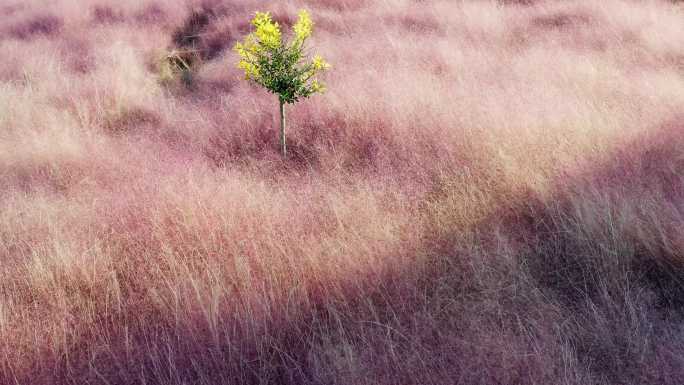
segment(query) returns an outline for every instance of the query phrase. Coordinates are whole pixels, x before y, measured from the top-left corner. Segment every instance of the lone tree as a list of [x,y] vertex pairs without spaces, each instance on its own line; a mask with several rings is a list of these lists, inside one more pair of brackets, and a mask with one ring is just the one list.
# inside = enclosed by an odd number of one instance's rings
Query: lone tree
[[299,10],[298,19],[293,28],[294,33],[289,41],[284,41],[278,23],[273,21],[270,13],[257,12],[251,23],[255,27],[255,31],[246,36],[243,42],[238,42],[233,49],[241,56],[237,66],[244,71],[246,79],[265,88],[270,92],[278,96],[280,108],[280,145],[283,156],[287,154],[285,131],[286,127],[285,118],[285,105],[294,103],[301,99],[306,98],[316,93],[325,91],[325,86],[314,77],[319,73],[331,67],[319,54],[309,58],[305,49],[305,41],[312,35],[313,23],[307,10]]

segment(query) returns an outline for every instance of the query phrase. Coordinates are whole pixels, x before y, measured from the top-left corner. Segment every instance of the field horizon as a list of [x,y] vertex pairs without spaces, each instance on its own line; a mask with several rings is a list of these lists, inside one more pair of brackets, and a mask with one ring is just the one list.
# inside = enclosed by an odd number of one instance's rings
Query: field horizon
[[[0,0],[0,235],[0,385],[128,384],[133,385],[293,384],[684,385],[684,3],[662,0],[508,0],[300,0],[296,1],[218,0]],[[248,33],[255,11],[267,11],[288,31],[302,8],[310,12],[315,24],[309,50],[333,64],[321,77],[329,90],[288,107],[288,156],[278,152],[278,97],[245,81],[232,47]]]

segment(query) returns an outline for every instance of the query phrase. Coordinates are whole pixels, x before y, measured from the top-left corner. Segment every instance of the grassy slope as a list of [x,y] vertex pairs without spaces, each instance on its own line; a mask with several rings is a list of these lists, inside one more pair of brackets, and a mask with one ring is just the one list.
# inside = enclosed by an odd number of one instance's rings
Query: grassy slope
[[[0,384],[267,384],[684,384],[684,233],[684,12],[679,4],[651,1],[570,1],[504,5],[492,1],[316,0],[301,2],[220,2],[152,1],[0,0],[0,331]],[[241,82],[230,47],[244,32],[253,10],[271,10],[281,23],[290,24],[299,7],[309,7],[318,25],[312,45],[335,66],[326,79],[330,91],[290,109],[290,160],[277,155],[276,98]],[[179,82],[160,85],[155,65],[163,50],[181,44],[183,35],[196,34],[204,57],[190,88]],[[189,22],[192,7],[206,14],[207,25]]]

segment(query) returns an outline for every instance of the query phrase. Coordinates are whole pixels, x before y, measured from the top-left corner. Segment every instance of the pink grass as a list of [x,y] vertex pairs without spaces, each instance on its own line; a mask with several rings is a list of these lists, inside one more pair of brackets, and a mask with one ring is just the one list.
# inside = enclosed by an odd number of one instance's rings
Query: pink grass
[[[682,119],[684,101],[682,5],[663,1],[391,1],[224,2],[220,1],[9,1],[0,3],[0,171],[0,384],[681,384],[684,380],[683,290],[684,274]],[[281,159],[277,150],[275,97],[242,81],[230,46],[249,29],[246,23],[255,10],[270,10],[281,23],[290,23],[300,7],[309,8],[317,25],[311,48],[334,64],[325,80],[330,92],[290,107],[289,158]],[[168,49],[185,49],[189,33],[202,51],[189,81],[159,82],[158,63]]]

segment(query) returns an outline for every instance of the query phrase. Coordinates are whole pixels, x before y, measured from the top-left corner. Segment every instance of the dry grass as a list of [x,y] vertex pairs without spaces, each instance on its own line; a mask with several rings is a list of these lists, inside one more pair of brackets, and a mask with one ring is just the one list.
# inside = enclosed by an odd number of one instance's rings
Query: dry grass
[[[666,1],[410,1],[318,0],[289,2],[2,0],[0,10],[0,239],[0,384],[684,384],[684,115],[684,8]],[[331,91],[291,108],[290,159],[279,158],[276,142],[276,99],[242,82],[228,47],[245,31],[252,11],[269,9],[281,23],[290,23],[299,7],[309,8],[318,24],[313,46],[335,65],[326,80]],[[189,46],[202,49],[192,60],[192,71],[161,82],[158,58]]]

